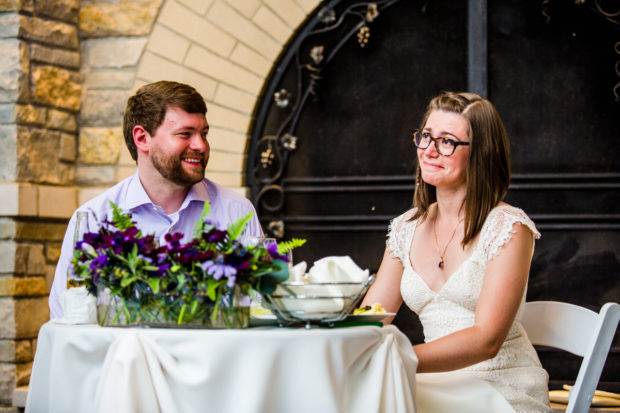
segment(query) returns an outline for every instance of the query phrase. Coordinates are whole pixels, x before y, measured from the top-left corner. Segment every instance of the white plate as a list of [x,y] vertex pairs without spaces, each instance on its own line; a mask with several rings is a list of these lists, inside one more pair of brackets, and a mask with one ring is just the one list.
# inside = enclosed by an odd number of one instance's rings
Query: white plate
[[354,315],[352,314],[347,316],[343,321],[346,322],[379,322],[388,317],[397,315],[395,313],[377,313],[375,314],[360,314]]
[[[367,314],[349,315],[341,322],[356,322],[360,323],[365,322],[379,322],[388,317],[397,315],[394,313],[381,313],[379,314]],[[254,317],[250,317],[250,321],[249,323],[250,327],[271,326],[277,326],[278,324],[276,316],[271,314],[267,314]]]

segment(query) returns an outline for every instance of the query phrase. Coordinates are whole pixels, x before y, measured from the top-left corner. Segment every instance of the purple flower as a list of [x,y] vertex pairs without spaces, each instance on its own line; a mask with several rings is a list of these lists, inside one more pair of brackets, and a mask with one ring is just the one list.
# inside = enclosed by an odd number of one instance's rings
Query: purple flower
[[223,242],[226,239],[227,235],[227,231],[220,230],[216,229],[213,229],[206,234],[206,239],[208,242],[215,243]]
[[230,279],[230,278],[235,276],[238,270],[233,266],[222,263],[217,263],[211,260],[203,263],[202,268],[208,273],[206,274],[212,275],[215,279],[219,279],[223,276]]
[[107,265],[109,260],[108,259],[107,255],[99,255],[91,261],[90,266],[89,266],[92,271],[94,271],[98,268],[103,268]]
[[279,259],[284,261],[287,262],[289,261],[287,257],[284,255],[279,254],[277,248],[277,244],[270,244],[267,248],[267,252],[275,259]]

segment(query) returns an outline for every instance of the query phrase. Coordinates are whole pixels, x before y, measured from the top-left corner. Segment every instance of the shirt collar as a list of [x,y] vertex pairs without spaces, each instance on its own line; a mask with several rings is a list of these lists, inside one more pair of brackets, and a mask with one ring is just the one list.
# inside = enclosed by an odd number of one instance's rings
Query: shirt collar
[[[140,180],[137,171],[131,178],[127,188],[126,205],[126,210],[132,210],[138,207],[146,204],[150,205],[154,205],[145,190]],[[207,189],[206,178],[192,185],[183,203],[180,208],[180,210],[186,208],[190,202],[195,201],[205,202],[210,200],[209,194]]]

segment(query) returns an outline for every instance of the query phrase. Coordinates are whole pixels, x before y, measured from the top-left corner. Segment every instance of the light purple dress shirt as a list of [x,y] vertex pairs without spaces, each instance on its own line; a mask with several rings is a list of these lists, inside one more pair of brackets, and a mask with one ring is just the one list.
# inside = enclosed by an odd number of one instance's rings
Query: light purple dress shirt
[[[205,178],[192,186],[179,210],[175,214],[167,215],[162,208],[153,204],[144,189],[136,173],[81,206],[78,211],[88,211],[88,232],[96,232],[99,227],[98,222],[112,219],[111,200],[124,211],[132,213],[132,219],[145,234],[154,234],[163,245],[165,234],[179,232],[184,234],[183,242],[189,241],[192,237],[193,229],[202,212],[205,201],[209,200],[211,208],[210,218],[224,228],[231,222],[252,212],[254,214],[243,235],[248,236],[264,236],[253,206],[249,200],[232,190],[221,186]],[[61,250],[49,299],[50,318],[61,318],[63,314],[59,299],[66,289],[67,272],[73,253],[73,238],[77,210],[70,219]]]

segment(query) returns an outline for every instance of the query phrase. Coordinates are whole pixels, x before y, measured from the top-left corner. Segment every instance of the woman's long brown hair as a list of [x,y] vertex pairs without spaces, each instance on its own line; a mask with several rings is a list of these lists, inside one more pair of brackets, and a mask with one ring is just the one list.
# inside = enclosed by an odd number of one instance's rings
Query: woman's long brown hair
[[[470,141],[468,162],[466,170],[466,196],[464,202],[464,236],[462,243],[463,248],[479,233],[490,211],[502,201],[508,189],[510,180],[510,167],[508,138],[501,119],[494,106],[487,100],[474,93],[462,93],[446,92],[430,100],[421,125],[423,129],[431,112],[437,110],[456,113],[465,117],[469,124],[469,137]],[[436,201],[436,188],[422,181],[420,165],[418,164],[416,172],[416,184],[413,203],[417,210],[411,220],[427,218],[430,206]]]

